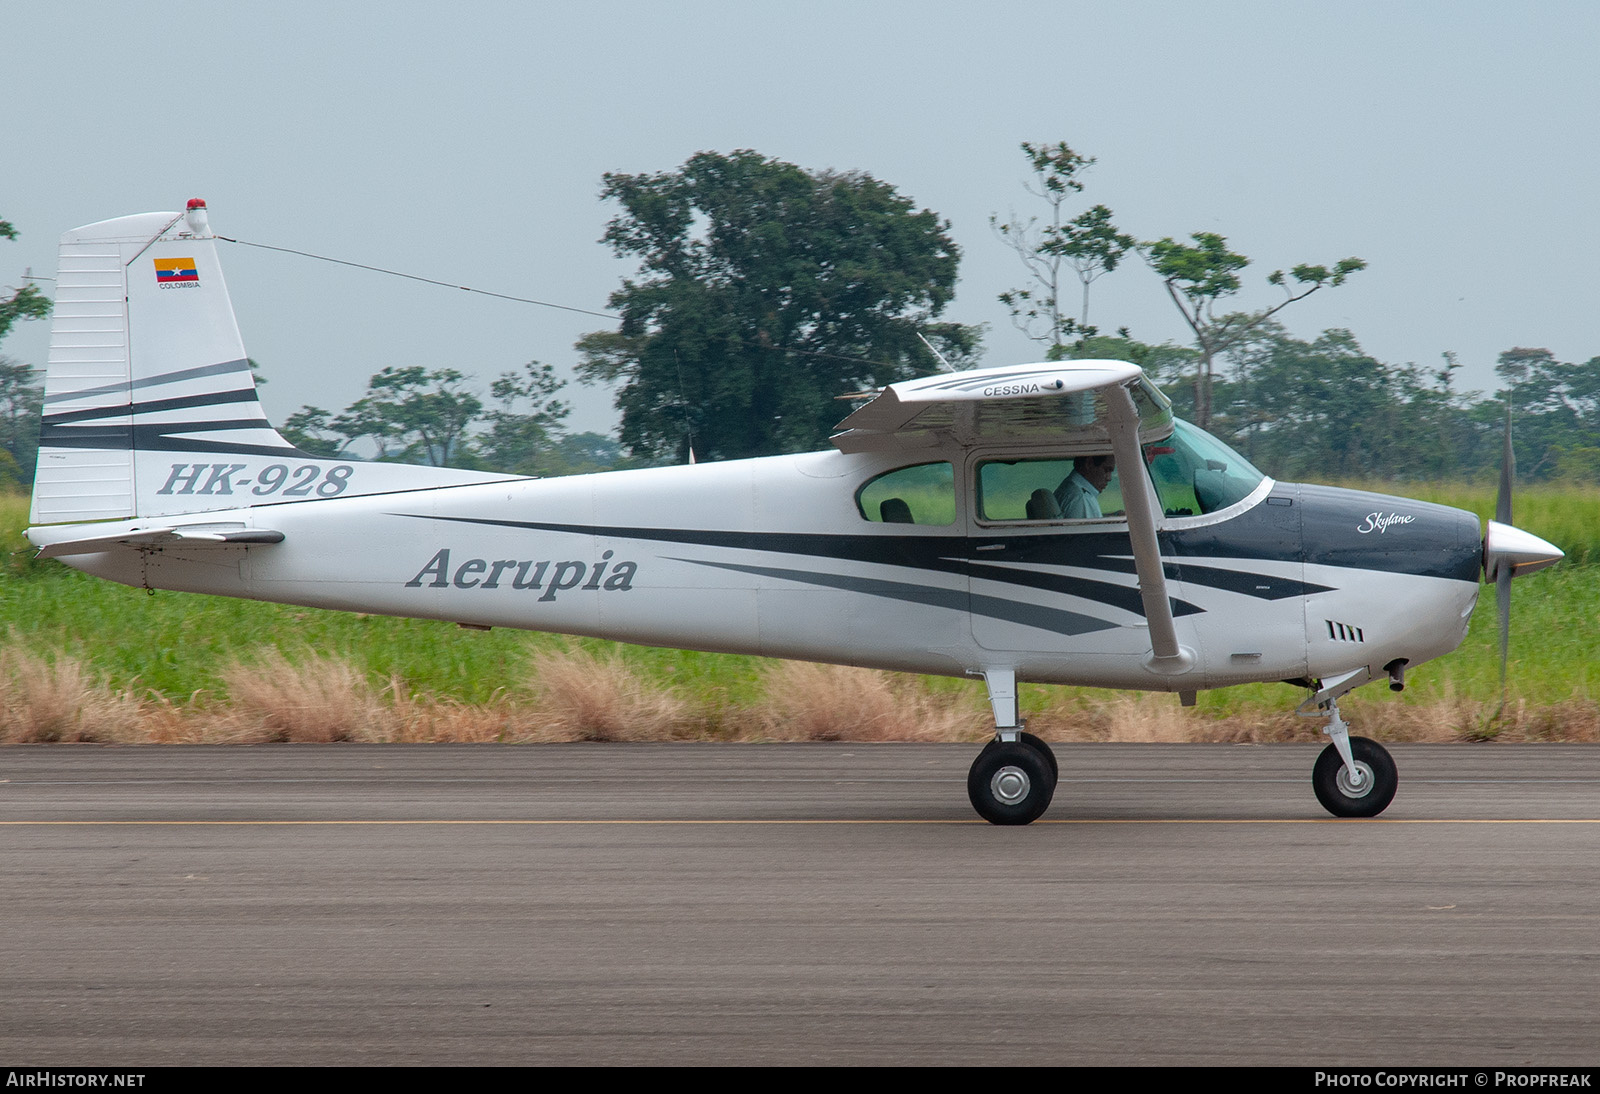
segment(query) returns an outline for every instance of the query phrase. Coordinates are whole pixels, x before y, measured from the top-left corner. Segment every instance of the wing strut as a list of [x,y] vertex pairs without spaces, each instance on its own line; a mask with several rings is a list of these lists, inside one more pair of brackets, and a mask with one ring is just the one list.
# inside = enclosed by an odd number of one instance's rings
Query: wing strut
[[1190,670],[1196,662],[1194,651],[1178,643],[1170,600],[1167,591],[1156,531],[1156,507],[1149,481],[1144,472],[1138,432],[1139,414],[1127,385],[1117,384],[1105,389],[1109,413],[1110,436],[1119,474],[1140,593],[1151,638],[1152,654],[1145,667],[1164,675],[1176,675]]

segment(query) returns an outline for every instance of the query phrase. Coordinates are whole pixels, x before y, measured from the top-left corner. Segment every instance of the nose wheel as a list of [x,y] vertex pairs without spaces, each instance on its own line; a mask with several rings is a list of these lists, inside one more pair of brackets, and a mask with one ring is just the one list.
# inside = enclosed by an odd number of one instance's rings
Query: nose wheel
[[985,820],[997,825],[1026,825],[1042,815],[1052,800],[1057,778],[1054,756],[1044,742],[1030,734],[1021,734],[1017,741],[994,740],[982,750],[969,771],[968,784],[969,797],[975,809]]
[[1335,744],[1328,745],[1319,755],[1313,770],[1313,787],[1318,800],[1333,816],[1357,818],[1378,816],[1391,802],[1397,789],[1397,769],[1388,751],[1372,739],[1349,735],[1348,742],[1352,760],[1348,765]]

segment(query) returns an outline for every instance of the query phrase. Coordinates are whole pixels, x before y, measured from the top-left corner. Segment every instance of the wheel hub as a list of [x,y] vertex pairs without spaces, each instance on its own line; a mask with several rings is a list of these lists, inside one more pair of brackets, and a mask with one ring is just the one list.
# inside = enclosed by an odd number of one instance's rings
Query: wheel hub
[[1357,760],[1352,767],[1342,765],[1336,777],[1336,783],[1340,792],[1349,798],[1361,798],[1370,793],[1376,782],[1372,769],[1367,763]]
[[1015,805],[1027,798],[1031,788],[1031,783],[1028,774],[1019,767],[1009,765],[999,769],[991,778],[990,787],[995,799],[1007,805]]

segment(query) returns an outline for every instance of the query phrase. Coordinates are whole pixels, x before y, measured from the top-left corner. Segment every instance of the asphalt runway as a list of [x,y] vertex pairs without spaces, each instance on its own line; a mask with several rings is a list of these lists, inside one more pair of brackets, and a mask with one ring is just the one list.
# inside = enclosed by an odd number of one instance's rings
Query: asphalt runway
[[0,1057],[7,1065],[131,1067],[182,1064],[992,1064],[1595,1065],[1600,1053],[1600,746],[1396,746],[1400,794],[1378,821],[1333,821],[1317,807],[1309,785],[1315,746],[1058,745],[1063,777],[1045,820],[1026,828],[991,828],[971,814],[963,784],[975,747],[935,745],[603,745],[544,746],[8,747],[0,751]]

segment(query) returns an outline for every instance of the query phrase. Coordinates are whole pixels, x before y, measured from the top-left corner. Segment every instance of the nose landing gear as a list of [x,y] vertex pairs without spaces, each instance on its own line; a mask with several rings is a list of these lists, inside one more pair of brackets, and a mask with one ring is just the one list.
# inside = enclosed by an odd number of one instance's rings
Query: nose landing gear
[[1372,739],[1349,735],[1348,726],[1339,713],[1336,700],[1330,700],[1328,705],[1330,721],[1324,731],[1333,741],[1319,754],[1313,769],[1313,789],[1318,800],[1334,817],[1365,818],[1377,816],[1391,803],[1397,788],[1397,769],[1388,751]]

